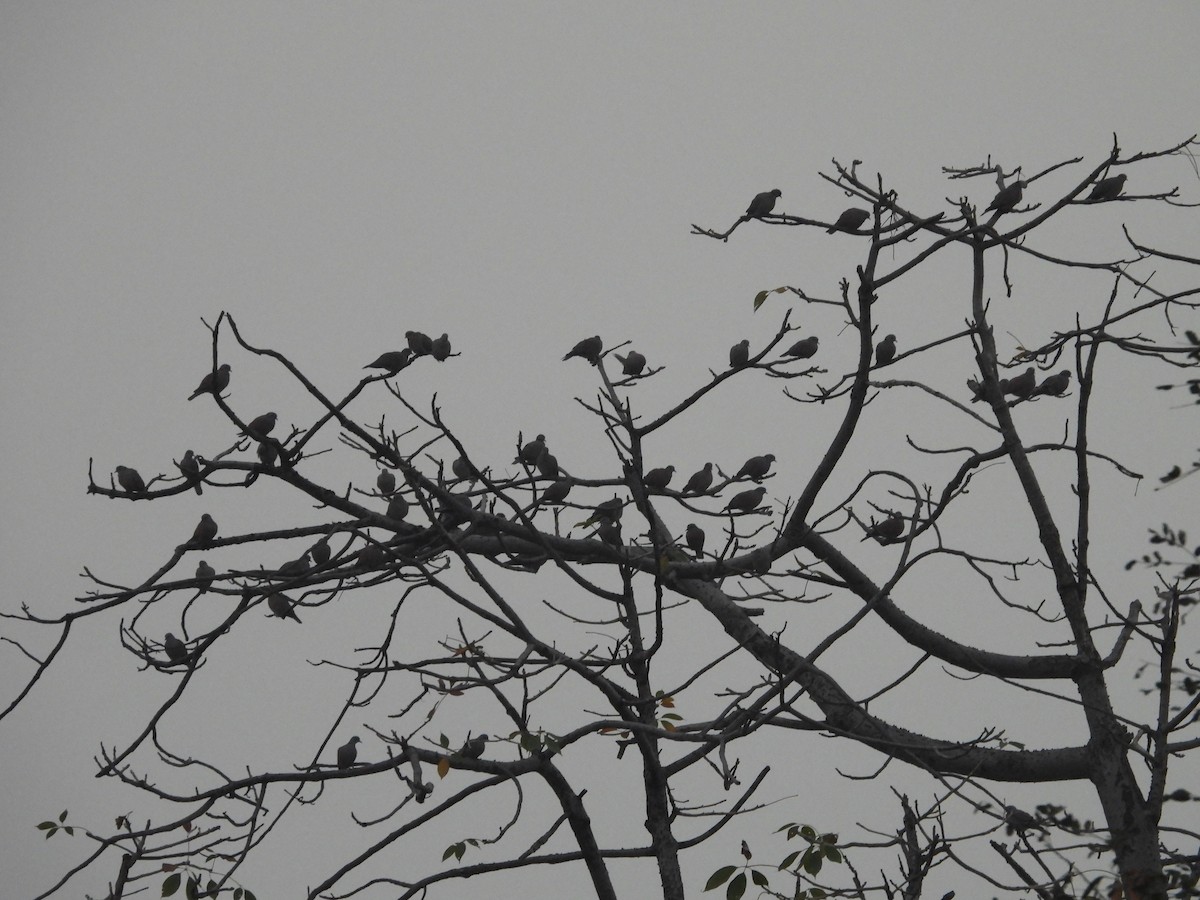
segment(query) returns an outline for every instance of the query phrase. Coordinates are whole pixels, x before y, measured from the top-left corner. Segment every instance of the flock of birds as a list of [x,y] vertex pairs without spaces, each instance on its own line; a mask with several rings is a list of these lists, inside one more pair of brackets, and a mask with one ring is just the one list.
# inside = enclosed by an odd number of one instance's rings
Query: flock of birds
[[[640,479],[647,494],[694,498],[719,495],[730,484],[752,481],[757,485],[734,494],[720,511],[731,516],[759,512],[767,490],[761,483],[768,476],[776,458],[770,453],[748,458],[733,475],[718,474],[711,461],[690,475],[679,491],[670,489],[677,469],[672,465],[650,469]],[[513,462],[523,467],[533,483],[544,480],[536,506],[563,505],[575,484],[548,447],[544,433],[521,445]],[[441,363],[454,354],[446,332],[436,339],[417,331],[406,331],[406,348],[386,352],[363,368],[380,370],[391,378],[425,355]],[[1038,382],[1033,366],[1019,376],[998,381],[1001,398],[1011,396],[1016,403],[1039,396],[1061,396],[1068,390],[1072,373],[1065,369]],[[268,572],[251,573],[268,581],[296,579],[329,562],[333,552],[325,535],[299,557]],[[584,525],[596,525],[595,536],[610,544],[621,544],[620,519],[627,502],[616,496],[596,506]],[[281,445],[268,439],[279,421],[276,412],[266,412],[247,423],[242,434],[258,443],[257,456],[264,467],[276,464]],[[406,518],[412,506],[398,489],[394,472],[383,468],[375,481],[380,496],[388,501],[386,517],[400,522]],[[862,539],[886,544],[901,540],[908,526],[904,516],[893,512],[865,527]],[[466,523],[474,509],[469,499],[449,492],[439,511],[444,528]],[[220,395],[230,386],[231,365],[223,364],[204,376],[188,401],[207,394]],[[1021,202],[1027,182],[1018,180],[998,191],[984,212],[1009,213]],[[563,356],[564,361],[578,357],[597,367],[604,353],[603,340],[597,335],[582,339]],[[189,449],[175,465],[198,496],[203,494],[202,459]],[[116,483],[134,499],[149,494],[146,482],[135,469],[119,464],[115,469]],[[868,210],[853,207],[844,211],[826,233],[857,233],[872,215]],[[300,622],[293,600],[281,590],[266,590],[266,605],[273,616]],[[1097,182],[1085,202],[1113,200],[1122,193],[1126,177],[1123,173]],[[219,528],[212,516],[204,512],[188,544],[199,549],[213,544]],[[771,214],[782,192],[777,189],[755,195],[744,218],[762,218]],[[370,542],[352,558],[367,570],[385,564],[390,556],[382,545]],[[171,664],[188,663],[192,654],[187,644],[172,633],[165,634],[162,647]],[[625,354],[614,353],[625,377],[636,378],[646,372],[647,358],[631,349]],[[783,351],[784,358],[806,360],[818,354],[819,338],[813,334],[798,341]],[[356,735],[336,750],[336,769],[345,770],[355,766],[360,740]],[[896,335],[888,334],[875,346],[875,367],[886,366],[897,357]],[[693,522],[685,527],[684,541],[698,560],[704,556],[705,531]],[[484,474],[461,456],[450,465],[456,479],[471,485]],[[194,572],[199,595],[208,592],[219,573],[202,558]],[[749,340],[741,340],[729,349],[730,369],[740,369],[750,364]],[[469,738],[454,758],[479,759],[489,736],[482,734]],[[987,399],[985,385],[971,378],[966,382],[975,402]]]

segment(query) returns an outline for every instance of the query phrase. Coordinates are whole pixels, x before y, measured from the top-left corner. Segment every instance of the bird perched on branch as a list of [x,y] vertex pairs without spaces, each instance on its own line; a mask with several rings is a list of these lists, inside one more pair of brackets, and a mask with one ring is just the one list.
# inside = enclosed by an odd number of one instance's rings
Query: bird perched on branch
[[170,632],[165,634],[163,644],[164,650],[169,659],[174,663],[178,663],[187,659],[189,652],[185,643]]
[[985,209],[985,213],[994,210],[1000,215],[1012,211],[1021,200],[1023,195],[1023,189],[1026,183],[1021,180],[1017,180],[997,193],[989,206]]
[[230,380],[231,368],[229,364],[222,364],[215,372],[211,371],[203,377],[199,385],[188,398],[189,402],[202,394],[209,394],[218,395],[226,389]]
[[274,443],[263,441],[258,443],[256,450],[257,457],[262,465],[269,468],[275,464],[279,456],[279,452],[278,448]]
[[1036,385],[1036,377],[1033,367],[1028,367],[1025,372],[1015,378],[1008,380],[1003,392],[1019,399],[1028,399],[1032,394]]
[[660,491],[664,490],[672,479],[675,471],[674,465],[667,465],[669,466],[652,469],[644,474],[643,483],[648,491]]
[[749,357],[749,339],[744,339],[731,347],[729,353],[729,361],[731,369],[738,369],[747,365]]
[[701,469],[691,475],[684,487],[683,493],[687,494],[696,493],[702,493],[706,491],[711,487],[714,478],[713,473],[713,466],[712,462],[707,462]]
[[323,565],[328,562],[331,557],[331,548],[328,541],[328,537],[323,537],[311,547],[309,551],[313,560],[316,565]]
[[576,356],[584,359],[594,366],[598,365],[603,347],[602,339],[597,335],[579,341],[563,358],[563,362]]
[[1006,833],[1010,835],[1014,833],[1023,834],[1028,830],[1035,829],[1045,831],[1035,816],[1012,805],[1006,805],[1004,819],[1006,827]]
[[269,412],[261,415],[250,421],[246,426],[244,433],[258,441],[264,441],[265,439],[275,427],[277,422],[277,414],[273,412]]
[[267,604],[272,614],[282,619],[292,619],[300,623],[302,623],[294,611],[294,602],[283,593],[273,592],[267,596]]
[[353,766],[357,758],[357,744],[361,742],[359,736],[352,736],[347,743],[339,747],[336,754],[337,768],[340,770],[347,770]]
[[798,341],[785,351],[783,355],[800,359],[808,359],[814,356],[817,352],[819,348],[819,340],[818,336],[813,335]]
[[142,477],[135,469],[118,464],[115,468],[118,484],[127,494],[144,493],[146,490],[146,486]]
[[200,594],[206,593],[211,586],[216,575],[215,569],[204,560],[200,560],[195,571],[195,576],[198,581],[198,590]]
[[778,198],[782,197],[782,193],[778,188],[770,191],[757,194],[750,203],[746,211],[746,216],[750,218],[760,218],[771,213]]
[[685,533],[685,539],[688,546],[693,552],[696,557],[702,557],[706,537],[705,532],[698,526],[691,522],[686,528]]
[[774,454],[767,454],[749,458],[737,472],[735,478],[748,478],[758,481],[767,475],[775,459]]
[[479,471],[464,457],[460,456],[455,458],[451,465],[451,469],[456,478],[470,482],[476,481],[480,476]]
[[441,362],[445,361],[451,354],[451,344],[447,333],[443,333],[439,338],[433,339],[431,346],[431,354],[436,361]]
[[1114,199],[1122,193],[1127,174],[1120,174],[1115,176],[1108,177],[1096,183],[1086,200],[1090,202],[1100,202]]
[[381,368],[391,374],[397,373],[408,365],[413,355],[410,349],[406,348],[399,351],[389,351],[382,354],[373,362],[363,368]]
[[1033,390],[1033,395],[1061,396],[1069,387],[1071,376],[1070,370],[1062,370],[1056,374],[1047,377]]
[[311,567],[309,559],[309,551],[306,550],[301,557],[294,559],[283,564],[276,570],[276,574],[282,576],[289,578],[297,577],[306,573]]
[[540,499],[540,503],[547,504],[554,504],[561,503],[568,495],[572,487],[572,482],[568,479],[560,479],[547,486],[543,492]]
[[557,458],[544,447],[536,461],[536,467],[539,473],[544,477],[551,480],[557,480],[560,474]]
[[896,335],[890,334],[883,339],[875,349],[875,365],[880,366],[885,366],[896,358]]
[[478,759],[482,756],[489,738],[486,733],[482,733],[472,738],[470,736],[464,744],[457,755],[461,758],[473,760]]
[[760,486],[754,489],[743,491],[733,496],[724,509],[731,513],[744,513],[749,512],[757,508],[765,495],[766,488]]
[[414,357],[425,355],[431,355],[433,351],[433,341],[428,335],[418,331],[414,331],[410,330],[405,332],[406,339],[409,349]]
[[410,509],[410,504],[402,494],[396,493],[391,498],[387,507],[386,516],[391,519],[401,521],[405,519]]
[[544,434],[538,434],[535,439],[528,442],[519,449],[518,457],[513,461],[532,465],[536,465],[537,460],[542,453],[546,451],[546,439]]
[[382,469],[377,476],[376,483],[378,489],[383,496],[387,496],[393,493],[396,487],[396,479],[394,474],[391,470]]
[[867,527],[861,540],[865,541],[870,538],[874,538],[880,543],[886,543],[897,539],[903,534],[905,527],[905,519],[897,513],[891,513],[888,517]]
[[622,374],[630,377],[638,375],[644,370],[647,361],[645,356],[636,350],[630,350],[627,355],[614,354],[617,360],[622,363]]
[[857,231],[871,215],[870,211],[859,208],[851,207],[844,211],[832,227],[825,230],[830,234],[840,231]]
[[209,513],[204,513],[194,530],[190,543],[200,545],[205,545],[211,542],[215,538],[218,531],[218,525]]
[[203,495],[202,487],[200,482],[199,467],[199,463],[192,450],[188,449],[177,465],[183,475],[190,481],[197,495]]

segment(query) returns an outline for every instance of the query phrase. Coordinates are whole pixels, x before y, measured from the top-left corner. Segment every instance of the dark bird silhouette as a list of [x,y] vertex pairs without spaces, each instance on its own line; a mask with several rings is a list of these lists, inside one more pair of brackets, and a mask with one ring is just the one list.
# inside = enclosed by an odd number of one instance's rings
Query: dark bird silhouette
[[1128,175],[1120,174],[1103,179],[1096,184],[1086,199],[1090,202],[1098,202],[1111,200],[1120,195]]
[[443,333],[439,338],[433,340],[431,346],[431,354],[436,361],[441,362],[445,361],[451,354],[452,350],[450,341],[447,333]]
[[313,560],[316,565],[323,565],[328,562],[331,557],[331,548],[328,541],[328,537],[323,537],[311,547],[309,551]]
[[336,756],[337,768],[340,770],[347,770],[353,766],[357,758],[357,744],[361,742],[359,736],[352,736],[348,742],[337,749]]
[[257,444],[256,452],[257,457],[262,465],[266,467],[272,467],[278,459],[279,455],[279,451],[275,444],[264,441]]
[[1006,805],[1004,819],[1006,827],[1006,833],[1010,835],[1014,833],[1022,834],[1031,829],[1045,830],[1033,815],[1012,805]]
[[186,660],[189,654],[186,644],[181,640],[171,633],[167,633],[164,638],[163,644],[164,650],[169,659],[174,663],[178,663]]
[[603,347],[602,339],[598,335],[580,340],[563,358],[563,362],[574,357],[579,357],[584,359],[594,366],[598,365]]
[[538,434],[535,439],[528,442],[520,448],[518,456],[514,461],[531,465],[536,465],[537,459],[546,449],[545,434]]
[[984,394],[983,384],[976,379],[968,378],[966,384],[972,395],[971,403],[979,402],[985,399]]
[[1025,372],[1015,378],[1008,380],[1004,392],[1020,399],[1028,399],[1032,394],[1036,385],[1036,377],[1033,367],[1028,367]]
[[410,349],[406,348],[399,351],[389,351],[382,354],[373,362],[363,367],[382,369],[392,374],[400,371],[408,365],[413,355]]
[[482,733],[472,738],[467,739],[457,755],[461,758],[473,760],[478,759],[482,756],[489,738],[486,733]]
[[1033,390],[1033,395],[1062,396],[1068,388],[1071,380],[1071,372],[1067,370],[1062,370],[1056,374],[1047,377]]
[[867,527],[862,540],[874,538],[880,543],[886,543],[898,539],[905,531],[905,520],[899,514],[891,513],[888,517]]
[[985,213],[994,210],[999,214],[1009,213],[1021,202],[1025,182],[1017,180],[997,193],[989,206],[985,209]]
[[195,576],[198,581],[198,590],[200,594],[206,593],[210,588],[216,575],[215,569],[204,560],[200,560],[195,571]]
[[269,412],[261,415],[250,421],[246,426],[244,433],[256,440],[263,441],[271,432],[275,428],[277,421],[277,414],[273,412]]
[[410,331],[405,331],[405,335],[408,347],[414,357],[425,355],[431,355],[433,351],[433,341],[428,335],[418,331]]
[[188,449],[177,465],[181,472],[188,480],[192,482],[192,486],[198,496],[203,494],[202,487],[200,482],[199,463],[192,450]]
[[799,341],[794,344],[784,352],[784,356],[793,357],[799,359],[808,359],[814,356],[817,352],[819,348],[819,340],[818,336],[813,335]]
[[757,481],[766,476],[775,460],[775,456],[769,453],[764,455],[752,457],[746,461],[736,474],[734,478],[750,478]]
[[622,543],[620,522],[616,519],[604,518],[599,521],[596,534],[603,542],[611,545],[618,546]]
[[195,529],[190,543],[200,545],[205,545],[211,542],[215,538],[218,531],[218,525],[209,513],[203,513],[201,518]]
[[888,334],[877,346],[875,352],[875,362],[876,366],[884,366],[893,360],[896,355],[896,336],[893,334]]
[[686,527],[685,534],[685,539],[688,546],[693,552],[696,557],[702,556],[706,537],[704,531],[698,526],[692,523]]
[[738,369],[747,365],[749,357],[749,339],[744,339],[730,348],[729,355],[730,368]]
[[568,479],[560,479],[546,487],[541,496],[540,502],[544,504],[552,504],[561,503],[568,495],[572,487],[572,482]]
[[732,513],[743,513],[752,511],[759,506],[767,490],[761,486],[754,489],[743,491],[733,496],[724,509]]
[[706,491],[711,487],[714,478],[713,473],[713,463],[707,462],[701,469],[691,475],[684,487],[683,493],[687,494],[696,493],[702,493]]
[[648,491],[660,491],[664,490],[672,479],[675,471],[674,465],[667,465],[669,466],[652,469],[644,474],[643,483]]
[[123,490],[129,494],[142,493],[146,491],[146,486],[142,477],[135,469],[118,464],[115,468],[118,483]]
[[626,376],[635,376],[641,374],[645,367],[647,361],[645,356],[638,351],[632,350],[624,356],[620,354],[614,354],[618,361],[622,362],[622,374]]
[[282,619],[292,619],[300,623],[302,622],[294,611],[294,602],[283,593],[273,592],[267,596],[267,604],[272,614]]
[[451,469],[453,473],[458,479],[473,482],[477,480],[480,476],[479,471],[464,457],[459,456],[451,463]]
[[825,230],[830,234],[840,231],[857,231],[870,217],[870,211],[859,208],[851,207],[844,211],[832,227]]
[[224,391],[229,384],[231,369],[230,364],[222,364],[215,372],[211,371],[203,377],[199,385],[188,398],[189,402],[204,393],[217,395]]
[[377,476],[376,483],[378,489],[382,495],[387,496],[393,493],[396,487],[396,479],[394,474],[391,470],[382,469]]
[[544,477],[551,480],[558,480],[560,473],[557,459],[549,450],[544,448],[536,460],[536,467],[539,473]]
[[308,572],[311,567],[309,559],[309,551],[306,550],[301,557],[287,562],[282,565],[276,570],[276,574],[284,577],[291,578],[300,576]]
[[390,498],[386,513],[388,518],[400,521],[404,520],[410,509],[410,505],[403,495],[396,493]]
[[746,211],[746,216],[752,218],[760,218],[771,213],[778,198],[782,197],[782,193],[778,188],[770,191],[757,194],[750,203]]

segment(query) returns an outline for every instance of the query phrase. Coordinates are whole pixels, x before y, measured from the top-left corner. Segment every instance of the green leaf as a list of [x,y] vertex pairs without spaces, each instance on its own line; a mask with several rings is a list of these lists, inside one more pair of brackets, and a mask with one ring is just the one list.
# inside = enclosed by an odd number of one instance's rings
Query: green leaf
[[540,750],[540,743],[538,739],[534,734],[526,733],[521,736],[519,744],[526,752],[535,753]]
[[829,846],[824,849],[825,858],[834,863],[841,863],[843,858],[841,852],[835,847]]
[[233,900],[241,900],[243,892],[242,888],[239,887],[234,889],[233,896]]
[[820,872],[823,862],[823,858],[819,852],[814,852],[810,851],[805,853],[802,865],[806,873],[811,876],[815,876]]
[[800,851],[793,851],[786,856],[778,865],[778,869],[783,870],[788,869],[795,861],[800,854]]
[[46,831],[46,836],[45,834],[46,840],[53,836],[57,831],[59,827],[52,825],[50,829]]
[[744,895],[747,884],[747,880],[745,872],[740,872],[730,883],[727,889],[726,896],[727,900],[739,900]]
[[181,873],[175,872],[166,878],[163,883],[161,893],[161,897],[169,897],[176,893],[180,886],[181,882]]
[[56,824],[51,821],[44,821],[35,826],[39,830],[48,830],[57,828]]
[[64,809],[58,818],[58,822],[63,822],[67,819],[68,811]]
[[760,887],[766,888],[769,883],[767,876],[756,868],[751,871],[751,878],[754,884]]
[[761,290],[755,297],[753,307],[754,311],[757,311],[765,301],[770,292],[769,290]]
[[705,885],[704,891],[710,891],[724,883],[729,879],[736,869],[734,865],[728,865],[720,868],[711,875]]
[[257,900],[256,895],[251,891],[247,889],[244,893],[244,900]]
[[73,836],[74,832],[73,826],[65,826],[63,830],[70,836]]
[[800,830],[800,835],[810,842],[817,840],[818,836],[814,828],[808,825],[803,825]]
[[809,897],[813,900],[824,900],[828,895],[822,889],[814,888],[809,891]]
[[199,900],[199,880],[197,876],[192,876],[188,878],[185,887],[185,895],[188,900]]
[[443,862],[447,860],[451,857],[456,855],[456,844],[450,844],[446,849],[443,854],[442,859]]

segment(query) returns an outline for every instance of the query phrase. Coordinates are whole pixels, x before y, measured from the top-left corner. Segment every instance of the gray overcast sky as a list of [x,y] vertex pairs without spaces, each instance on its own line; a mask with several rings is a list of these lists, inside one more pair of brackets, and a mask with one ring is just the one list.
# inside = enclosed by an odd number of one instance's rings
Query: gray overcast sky
[[[400,346],[407,328],[450,333],[462,358],[412,374],[414,397],[438,392],[450,422],[502,464],[517,430],[556,432],[559,459],[606,459],[590,423],[570,398],[592,392],[587,366],[557,366],[575,339],[600,331],[610,343],[629,337],[668,372],[640,396],[647,410],[678,397],[741,336],[764,341],[778,324],[779,304],[752,317],[749,303],[757,289],[797,283],[829,296],[855,263],[852,242],[760,227],[741,229],[728,245],[689,235],[689,223],[725,228],[758,191],[781,187],[783,211],[834,218],[846,199],[816,176],[834,156],[884,173],[893,187],[931,211],[964,191],[986,202],[991,186],[945,182],[938,167],[995,160],[1031,171],[1072,156],[1101,159],[1117,132],[1126,151],[1166,147],[1198,131],[1197,4],[778,4],[774,5],[265,3],[203,4],[37,2],[0,7],[0,274],[3,412],[0,547],[8,607],[62,610],[85,588],[81,568],[124,583],[146,576],[207,510],[236,532],[313,514],[280,497],[278,508],[229,490],[149,506],[84,496],[89,457],[101,481],[117,462],[158,474],[188,446],[214,453],[232,437],[212,403],[183,401],[209,366],[210,346],[200,320],[230,310],[250,341],[280,349],[334,394],[350,386],[378,352]],[[111,620],[74,634],[74,652],[0,736],[5,815],[0,823],[0,880],[19,897],[46,886],[68,851],[44,842],[31,826],[67,807],[103,827],[133,801],[90,776],[97,741],[120,742],[163,687],[164,677],[136,676]],[[774,385],[733,386],[719,413],[652,451],[688,470],[721,451],[729,459],[790,445],[792,472],[804,472],[794,419],[769,416],[755,404]],[[314,412],[273,368],[240,355],[233,404],[248,417],[270,409],[299,425]],[[910,346],[967,314],[961,295],[893,298],[881,322]],[[1174,440],[1142,446],[1141,468],[1153,476],[1194,445],[1194,418]],[[1195,215],[1145,225],[1180,252],[1197,247]],[[1132,451],[1163,409],[1139,392],[1146,427],[1115,416],[1111,432]],[[28,667],[11,647],[0,651],[3,683],[15,684]],[[1135,540],[1162,514],[1131,513]],[[1164,185],[1187,183],[1190,169],[1161,167]],[[312,638],[292,654],[316,658],[328,652]],[[371,478],[331,464],[338,480]],[[296,863],[295,885],[315,878]]]

